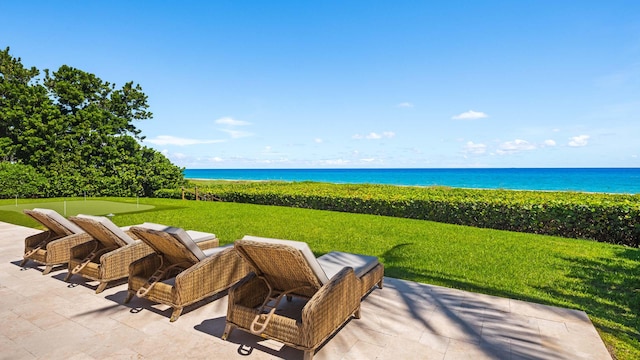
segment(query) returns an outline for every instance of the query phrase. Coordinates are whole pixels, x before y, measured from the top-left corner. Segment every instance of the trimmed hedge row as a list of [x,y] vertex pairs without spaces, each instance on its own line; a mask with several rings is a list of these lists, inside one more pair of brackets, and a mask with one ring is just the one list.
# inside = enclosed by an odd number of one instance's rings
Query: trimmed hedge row
[[[575,238],[581,238],[638,247],[640,243],[640,196],[568,192],[552,192],[464,189],[441,187],[414,187],[362,184],[336,184],[305,182],[228,182],[220,181],[197,189],[199,199],[295,207],[420,219],[461,225]],[[183,191],[179,189],[164,189],[156,192],[156,197],[182,198]],[[185,190],[185,199],[195,199],[194,189]]]

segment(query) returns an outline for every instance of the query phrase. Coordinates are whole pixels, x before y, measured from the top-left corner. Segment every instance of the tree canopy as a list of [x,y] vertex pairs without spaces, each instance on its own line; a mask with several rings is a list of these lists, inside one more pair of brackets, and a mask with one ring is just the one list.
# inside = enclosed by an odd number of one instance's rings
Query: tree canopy
[[[30,194],[17,194],[23,196],[43,194],[50,196],[97,195],[126,196],[151,196],[156,189],[179,186],[184,181],[182,169],[172,164],[162,153],[139,144],[144,138],[134,124],[136,120],[152,119],[152,113],[148,111],[147,96],[143,93],[140,85],[129,82],[120,87],[102,80],[95,75],[63,64],[57,71],[44,70],[44,78],[39,78],[41,72],[34,67],[28,68],[23,65],[20,58],[12,57],[8,47],[0,53],[0,163],[17,164],[24,166],[10,170],[12,174],[19,170],[31,168],[43,175],[46,180],[41,191]],[[0,167],[0,177],[9,174],[9,166]]]

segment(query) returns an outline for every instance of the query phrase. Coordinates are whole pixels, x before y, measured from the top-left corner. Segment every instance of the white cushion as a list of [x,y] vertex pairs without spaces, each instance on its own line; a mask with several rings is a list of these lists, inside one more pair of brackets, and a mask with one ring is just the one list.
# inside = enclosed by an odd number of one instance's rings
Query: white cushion
[[211,240],[216,238],[216,235],[212,233],[209,233],[192,230],[186,230],[187,234],[192,238],[194,242],[199,243],[199,242]]
[[88,219],[96,222],[100,224],[108,230],[127,244],[131,244],[136,241],[133,239],[120,228],[114,224],[111,220],[106,217],[102,216],[94,216],[90,215],[78,214],[77,217],[82,218]]
[[[198,243],[204,241],[215,239],[216,235],[212,233],[203,232],[192,230],[186,230],[186,232],[194,242]],[[138,226],[153,230],[160,231],[164,231],[170,227],[166,225],[148,222],[138,225],[133,225],[121,228],[126,231],[132,226]]]
[[227,244],[227,245],[216,247],[204,250],[203,253],[208,257],[221,252],[225,250],[233,247],[233,244]]
[[307,243],[298,241],[277,239],[260,237],[245,235],[242,240],[247,240],[267,243],[280,244],[290,246],[300,251],[300,252],[310,267],[317,277],[320,283],[324,285],[329,282],[329,278],[323,269],[318,262],[313,253],[309,247]]
[[353,268],[356,276],[360,278],[376,266],[379,262],[377,257],[364,255],[341,252],[334,251],[326,254],[316,259],[328,277],[331,278],[344,268],[349,267]]
[[194,256],[200,260],[205,260],[206,256],[189,235],[184,229],[175,227],[168,227],[161,231],[163,231],[169,234],[181,243],[188,249],[192,252]]
[[[34,208],[33,211],[41,213],[45,215],[66,228],[70,231],[75,234],[84,233],[84,230],[83,230],[75,224],[70,221],[55,211],[51,209],[38,208]],[[50,229],[53,230],[55,229]]]

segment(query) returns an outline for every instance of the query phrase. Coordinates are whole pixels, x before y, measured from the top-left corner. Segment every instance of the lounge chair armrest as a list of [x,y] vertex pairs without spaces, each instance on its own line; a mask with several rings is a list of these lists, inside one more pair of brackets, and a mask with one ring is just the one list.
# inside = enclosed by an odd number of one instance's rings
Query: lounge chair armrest
[[148,255],[141,258],[130,263],[129,268],[129,276],[139,276],[144,278],[148,278],[160,267],[161,263],[160,256],[154,253]]
[[352,268],[344,268],[337,274],[326,284],[307,302],[302,311],[302,322],[305,327],[309,327],[308,334],[313,334],[314,339],[313,343],[320,341],[330,334],[353,314],[359,310],[361,298],[361,285],[360,281],[356,276]]
[[249,308],[254,308],[260,306],[269,294],[269,289],[264,281],[256,276],[254,273],[250,273],[250,274],[230,288],[229,292],[228,301],[229,307],[237,305]]
[[32,248],[39,245],[42,242],[46,240],[51,236],[56,236],[49,231],[45,231],[26,237],[25,240],[25,248]]
[[79,259],[81,260],[85,258],[95,249],[97,242],[98,241],[94,239],[72,247],[70,250],[70,259]]
[[[104,254],[100,258],[101,269],[110,269],[113,271],[121,271],[124,267],[128,267],[133,262],[153,253],[153,249],[143,242],[138,240],[133,243],[116,249]],[[110,274],[104,274],[108,278]]]
[[200,298],[227,289],[248,274],[249,270],[248,266],[242,259],[234,248],[229,248],[212,255],[183,271],[176,276],[175,285],[181,295],[185,298]]
[[72,247],[94,240],[89,234],[85,233],[80,233],[67,236],[57,239],[48,243],[46,247],[47,253],[47,257],[56,259],[60,258],[69,259],[71,254],[70,252]]

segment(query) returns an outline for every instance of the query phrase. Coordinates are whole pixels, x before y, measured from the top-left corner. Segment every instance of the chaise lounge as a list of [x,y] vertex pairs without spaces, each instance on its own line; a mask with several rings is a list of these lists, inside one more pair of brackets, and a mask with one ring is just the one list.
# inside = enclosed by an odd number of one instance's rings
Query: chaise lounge
[[[310,360],[318,348],[352,317],[360,318],[360,302],[376,285],[382,289],[384,269],[376,257],[339,252],[331,252],[316,259],[307,243],[295,241],[246,236],[241,240],[235,241],[235,247],[238,252],[253,268],[254,273],[233,286],[229,291],[228,306],[225,329],[222,338],[227,340],[234,328],[238,328],[262,337],[276,340],[287,345],[304,351],[304,358]],[[290,307],[280,304],[283,297],[290,301],[294,297],[300,297],[307,300],[302,309],[293,314]]]
[[70,256],[70,249],[74,246],[90,241],[92,237],[80,228],[55,211],[50,209],[35,208],[32,210],[25,209],[24,213],[34,219],[48,229],[45,231],[25,238],[25,246],[23,259],[19,266],[23,266],[30,260],[39,264],[46,265],[42,275],[50,273],[54,266],[68,263]]
[[170,306],[174,309],[170,319],[171,323],[177,320],[185,307],[221,292],[227,289],[247,275],[250,270],[249,266],[243,261],[231,245],[207,249],[203,251],[183,229],[172,227],[168,227],[162,230],[152,229],[141,226],[134,226],[130,230],[153,249],[154,253],[146,256],[130,265],[128,285],[128,293],[125,304],[135,296]]
[[[73,247],[71,251],[67,274],[65,281],[69,280],[73,275],[77,274],[85,278],[99,282],[96,293],[102,292],[110,282],[129,277],[129,265],[136,260],[153,253],[153,249],[141,240],[129,230],[130,226],[120,228],[109,219],[103,216],[80,215],[68,219],[92,236],[92,240]],[[187,231],[194,239],[200,248],[205,249],[213,248],[218,246],[218,241],[214,234],[191,231]],[[165,225],[145,223],[140,226],[158,229],[165,229]]]

